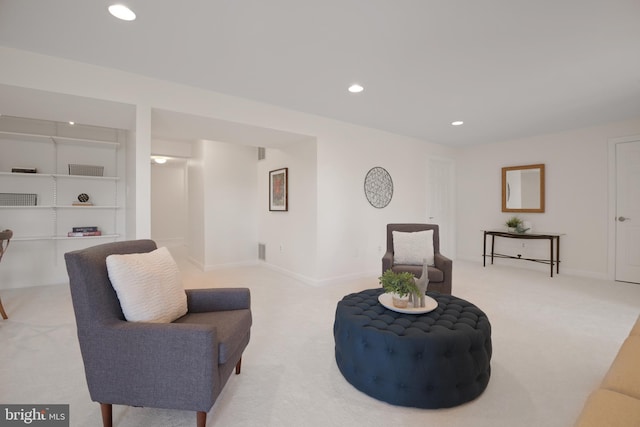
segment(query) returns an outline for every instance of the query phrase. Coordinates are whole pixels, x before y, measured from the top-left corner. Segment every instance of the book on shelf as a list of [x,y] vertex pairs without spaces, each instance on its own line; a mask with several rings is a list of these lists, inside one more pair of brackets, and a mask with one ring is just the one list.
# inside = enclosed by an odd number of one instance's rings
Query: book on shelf
[[77,227],[72,227],[72,232],[92,232],[97,231],[99,230],[97,226],[75,226]]
[[80,232],[76,232],[70,231],[72,232],[68,232],[68,237],[79,237],[96,236],[100,236],[102,235],[101,231],[92,231]]
[[91,202],[84,202],[74,201],[76,202],[72,202],[72,206],[93,206],[93,203]]
[[12,167],[11,172],[14,173],[37,173],[37,168],[27,167]]

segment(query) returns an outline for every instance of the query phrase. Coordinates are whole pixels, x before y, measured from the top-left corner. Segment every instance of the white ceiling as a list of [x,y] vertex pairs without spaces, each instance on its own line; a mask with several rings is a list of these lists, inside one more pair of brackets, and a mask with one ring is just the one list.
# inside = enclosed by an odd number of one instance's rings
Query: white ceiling
[[[181,2],[164,0],[126,0],[139,17],[135,22],[118,21],[107,13],[108,0],[0,0],[0,45],[105,66],[190,85],[453,146],[500,141],[614,121],[640,117],[640,0],[631,0],[307,0],[193,0]],[[352,96],[345,89],[356,80],[366,88],[362,94]],[[452,120],[465,120],[465,126],[451,127]]]

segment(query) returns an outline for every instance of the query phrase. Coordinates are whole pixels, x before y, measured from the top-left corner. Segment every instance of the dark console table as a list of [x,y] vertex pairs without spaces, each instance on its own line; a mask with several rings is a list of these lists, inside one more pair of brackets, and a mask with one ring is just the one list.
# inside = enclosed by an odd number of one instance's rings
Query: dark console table
[[[556,273],[559,273],[560,255],[560,236],[563,234],[553,233],[519,233],[502,231],[484,230],[483,247],[483,266],[486,266],[486,258],[490,256],[492,265],[494,261],[494,257],[502,258],[518,259],[542,263],[550,264],[550,275],[553,277],[554,264],[556,267]],[[495,237],[500,237],[520,239],[544,239],[549,240],[549,259],[524,258],[519,254],[515,256],[495,253],[494,249]],[[487,256],[486,246],[487,236],[491,236],[491,253]],[[554,249],[554,240],[555,242],[555,252]]]

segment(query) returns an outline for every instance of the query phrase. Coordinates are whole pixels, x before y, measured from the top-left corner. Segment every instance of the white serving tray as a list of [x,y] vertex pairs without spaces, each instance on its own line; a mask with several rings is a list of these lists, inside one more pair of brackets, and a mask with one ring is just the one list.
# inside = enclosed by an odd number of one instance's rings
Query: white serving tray
[[392,300],[392,295],[389,293],[382,293],[378,298],[379,302],[386,308],[390,310],[406,314],[423,314],[434,310],[438,306],[438,302],[434,299],[428,296],[425,296],[425,307],[413,307],[413,303],[409,301],[409,305],[405,308],[399,308],[394,306]]

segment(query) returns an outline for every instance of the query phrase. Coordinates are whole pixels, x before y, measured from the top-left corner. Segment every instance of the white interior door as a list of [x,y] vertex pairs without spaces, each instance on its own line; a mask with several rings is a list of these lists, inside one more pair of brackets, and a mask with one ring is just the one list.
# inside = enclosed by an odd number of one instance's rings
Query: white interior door
[[450,258],[455,258],[455,246],[454,211],[455,207],[454,162],[452,159],[439,158],[429,158],[427,168],[427,210],[426,214],[428,223],[438,224],[440,231],[440,252],[444,255]]
[[640,283],[640,140],[616,144],[616,259],[616,280],[621,281]]

